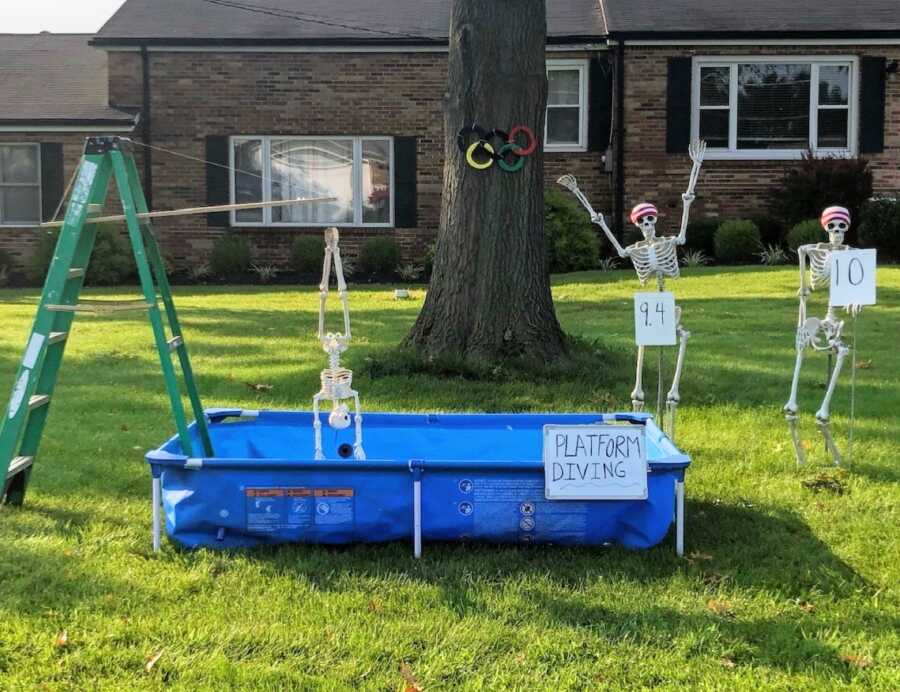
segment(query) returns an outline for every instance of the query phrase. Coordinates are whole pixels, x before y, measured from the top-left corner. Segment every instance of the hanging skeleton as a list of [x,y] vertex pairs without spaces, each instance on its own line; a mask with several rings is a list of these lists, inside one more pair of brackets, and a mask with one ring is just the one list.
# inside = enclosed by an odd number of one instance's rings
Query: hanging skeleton
[[[845,207],[831,206],[822,211],[820,222],[829,239],[828,243],[819,243],[800,246],[797,251],[799,259],[800,277],[798,325],[796,335],[796,359],[789,400],[783,409],[788,423],[798,463],[805,463],[805,454],[799,437],[798,424],[798,393],[799,379],[805,350],[810,347],[816,351],[826,352],[836,357],[823,401],[815,416],[827,449],[836,465],[841,463],[841,456],[830,432],[830,405],[843,364],[850,350],[842,337],[844,322],[838,318],[834,307],[829,306],[824,319],[807,318],[807,300],[811,290],[826,287],[830,284],[831,256],[833,252],[852,249],[842,243],[851,221],[849,212]],[[855,316],[859,310],[859,306],[848,306],[848,310]],[[809,278],[805,267],[809,260]]]
[[[353,446],[354,456],[358,461],[366,459],[362,444],[362,418],[359,395],[352,387],[352,371],[340,366],[340,356],[348,348],[351,337],[350,321],[347,297],[347,288],[344,277],[339,247],[339,234],[337,228],[332,227],[325,231],[325,253],[322,280],[320,284],[320,304],[317,336],[329,358],[329,367],[321,371],[321,389],[313,398],[313,423],[315,434],[315,460],[325,459],[322,449],[321,422],[319,412],[319,405],[322,400],[332,402],[332,410],[328,418],[329,426],[337,431],[350,427],[349,407],[342,401],[353,398],[354,404],[355,441]],[[333,261],[338,291],[343,311],[344,332],[325,332],[325,310],[329,287],[332,262]]]
[[[590,214],[592,222],[599,225],[620,257],[631,259],[642,286],[652,277],[656,277],[658,291],[664,291],[666,277],[677,278],[679,274],[677,248],[685,243],[690,207],[695,198],[694,191],[705,154],[706,144],[702,141],[694,141],[689,148],[689,155],[693,163],[687,190],[682,196],[683,206],[680,230],[677,236],[656,236],[658,210],[652,203],[637,204],[630,213],[630,220],[642,233],[644,239],[626,247],[621,245],[606,224],[603,215],[594,211],[588,200],[578,187],[576,179],[569,174],[559,178],[558,183],[570,190]],[[676,306],[675,313],[678,352],[672,385],[666,396],[667,421],[665,425],[667,434],[674,436],[675,415],[680,398],[679,389],[687,343],[691,333],[681,325],[681,308]],[[642,385],[645,346],[638,346],[635,386],[631,394],[632,406],[635,411],[642,411],[644,404],[644,393]]]

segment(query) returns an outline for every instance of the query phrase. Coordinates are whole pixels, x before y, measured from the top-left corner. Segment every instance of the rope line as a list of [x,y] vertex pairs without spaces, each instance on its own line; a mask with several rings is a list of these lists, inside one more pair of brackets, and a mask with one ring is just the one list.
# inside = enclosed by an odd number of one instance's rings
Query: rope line
[[145,148],[157,151],[178,157],[231,171],[253,177],[262,181],[266,180],[263,176],[252,172],[211,161],[154,145],[147,144],[133,139],[127,139],[132,143]]
[[857,327],[858,329],[857,315],[854,313],[852,322],[853,328],[851,347],[851,366],[852,370],[851,375],[850,410],[850,414],[848,438],[847,463],[848,469],[852,462],[855,416],[856,380],[857,360],[856,362],[857,350]]
[[293,13],[230,0],[201,0],[208,4],[286,19],[291,19],[297,21],[350,30],[404,38],[433,41],[433,37],[381,29],[376,29],[371,27],[340,22],[333,18],[328,18],[316,15]]

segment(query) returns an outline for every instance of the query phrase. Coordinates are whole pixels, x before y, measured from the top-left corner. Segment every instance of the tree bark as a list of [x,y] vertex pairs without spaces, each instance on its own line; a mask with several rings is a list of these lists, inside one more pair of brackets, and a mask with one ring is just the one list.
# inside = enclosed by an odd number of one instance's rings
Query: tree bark
[[[429,355],[452,355],[466,359],[493,360],[510,356],[543,361],[565,355],[564,336],[556,318],[550,290],[543,224],[543,138],[547,89],[545,61],[546,39],[546,0],[452,0],[449,40],[448,90],[445,96],[445,157],[441,217],[432,278],[423,308],[405,343]],[[474,170],[456,144],[459,128],[474,123],[487,130],[496,128],[508,132],[517,124],[526,124],[540,141],[519,172],[505,173],[496,163],[486,170]],[[498,151],[502,143],[497,137],[490,142]]]

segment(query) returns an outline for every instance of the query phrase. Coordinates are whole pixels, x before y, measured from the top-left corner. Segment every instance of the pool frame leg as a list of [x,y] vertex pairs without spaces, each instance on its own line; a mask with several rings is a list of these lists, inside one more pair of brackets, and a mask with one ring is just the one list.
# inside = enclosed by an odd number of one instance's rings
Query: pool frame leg
[[160,510],[161,502],[161,481],[159,477],[153,476],[152,481],[152,545],[154,553],[159,553],[161,545],[161,514]]
[[681,558],[684,553],[684,521],[685,517],[684,510],[685,488],[685,481],[675,481],[676,517],[676,555]]
[[421,483],[421,476],[415,478],[413,486],[413,518],[414,558],[417,559],[421,558],[422,552],[422,510]]

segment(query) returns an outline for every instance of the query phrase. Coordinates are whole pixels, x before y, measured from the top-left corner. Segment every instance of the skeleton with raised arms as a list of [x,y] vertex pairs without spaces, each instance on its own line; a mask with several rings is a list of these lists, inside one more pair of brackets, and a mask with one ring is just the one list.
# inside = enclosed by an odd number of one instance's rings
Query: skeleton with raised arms
[[[571,175],[563,175],[557,182],[570,190],[590,214],[591,221],[599,226],[620,257],[630,259],[642,285],[655,276],[658,291],[665,290],[665,277],[676,278],[680,275],[677,248],[685,243],[690,210],[695,197],[694,192],[706,150],[706,144],[702,141],[693,141],[688,149],[692,167],[686,192],[682,194],[683,205],[679,234],[672,236],[656,236],[656,227],[659,217],[657,208],[651,203],[640,203],[632,209],[630,220],[641,232],[643,239],[630,245],[623,247],[607,225],[603,215],[595,211]],[[678,352],[672,385],[666,396],[668,419],[666,428],[669,435],[674,436],[675,415],[680,398],[679,389],[687,343],[691,333],[681,325],[681,307],[676,307],[676,332],[678,340]],[[638,412],[644,408],[644,392],[642,386],[643,367],[645,346],[638,346],[635,387],[631,394],[633,409]]]
[[[362,418],[360,401],[358,392],[352,389],[352,371],[341,366],[340,361],[341,354],[348,349],[351,337],[347,290],[338,243],[339,235],[337,228],[332,227],[325,230],[325,252],[322,279],[320,285],[320,305],[317,337],[329,359],[329,367],[320,372],[321,389],[313,398],[313,423],[315,435],[315,459],[324,460],[321,430],[322,426],[319,415],[319,405],[321,401],[332,401],[332,410],[328,418],[329,426],[337,431],[350,427],[349,407],[342,401],[353,398],[354,404],[355,441],[353,446],[354,456],[358,461],[366,458],[362,445]],[[325,312],[333,261],[343,316],[344,332],[325,332]]]

